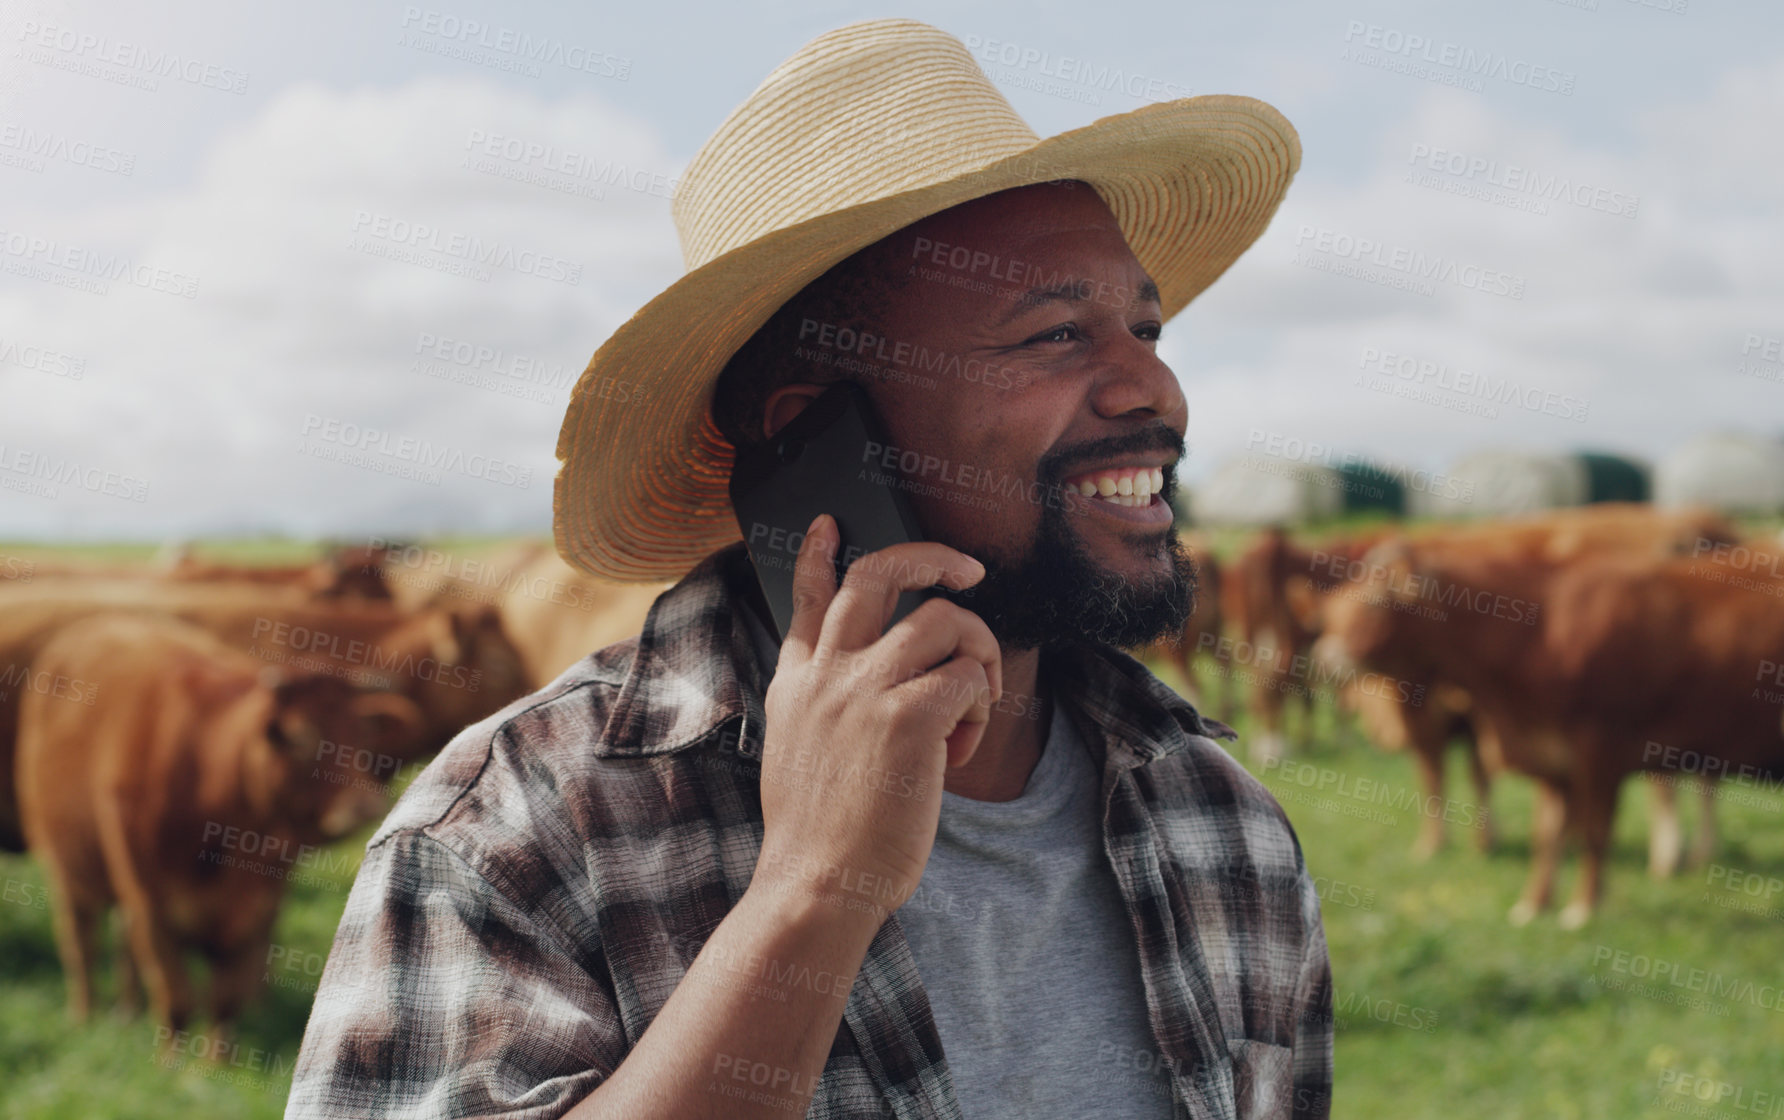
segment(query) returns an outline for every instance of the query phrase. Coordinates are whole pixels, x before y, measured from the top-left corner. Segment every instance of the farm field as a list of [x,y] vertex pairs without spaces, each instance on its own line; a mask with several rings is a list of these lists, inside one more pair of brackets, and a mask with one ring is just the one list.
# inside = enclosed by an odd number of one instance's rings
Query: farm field
[[[1329,702],[1320,702],[1309,730],[1290,722],[1291,758],[1257,772],[1283,803],[1321,886],[1337,991],[1336,1117],[1729,1117],[1771,1115],[1784,1088],[1784,799],[1775,789],[1725,785],[1718,803],[1721,848],[1709,868],[1687,868],[1664,884],[1646,877],[1646,783],[1625,784],[1603,909],[1583,931],[1561,931],[1552,911],[1520,929],[1505,921],[1527,869],[1531,784],[1513,775],[1496,782],[1489,810],[1500,844],[1490,856],[1473,849],[1471,823],[1481,819],[1458,752],[1451,757],[1448,805],[1424,805],[1409,758],[1379,754]],[[281,1116],[311,997],[370,826],[301,869],[281,913],[263,997],[244,1017],[233,1049],[218,1063],[195,1058],[161,1065],[152,1024],[111,1010],[116,977],[110,963],[101,969],[95,1018],[83,1027],[68,1024],[42,874],[29,856],[0,855],[0,1118],[251,1118]],[[223,547],[206,554],[243,562],[291,562],[315,554],[298,541]],[[1422,811],[1448,812],[1450,844],[1429,862],[1410,855]],[[143,560],[151,549],[108,555],[82,550],[88,560]],[[1680,790],[1687,831],[1696,827],[1697,798]],[[1237,753],[1244,758],[1247,717],[1239,715]],[[463,555],[500,541],[450,544]],[[1569,863],[1558,886],[1565,899],[1575,867]],[[1181,686],[1172,669],[1156,667],[1165,681]]]

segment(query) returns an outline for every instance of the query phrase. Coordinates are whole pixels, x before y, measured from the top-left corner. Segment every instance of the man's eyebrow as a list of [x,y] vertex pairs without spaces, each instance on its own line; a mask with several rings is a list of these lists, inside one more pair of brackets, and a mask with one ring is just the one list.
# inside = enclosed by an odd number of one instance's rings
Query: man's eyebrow
[[[1091,293],[1095,293],[1095,286],[1092,281],[1085,280],[1029,289],[1014,299],[1012,308],[994,324],[1000,328],[1033,308],[1056,302],[1074,304],[1094,302],[1093,295],[1086,295],[1084,289],[1088,286]],[[1160,303],[1158,286],[1152,280],[1145,280],[1134,290],[1137,301]]]

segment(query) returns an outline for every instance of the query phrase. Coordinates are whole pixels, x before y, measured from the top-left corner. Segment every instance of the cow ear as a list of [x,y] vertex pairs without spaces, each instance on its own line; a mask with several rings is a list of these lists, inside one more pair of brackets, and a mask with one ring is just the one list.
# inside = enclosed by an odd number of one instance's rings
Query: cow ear
[[425,719],[419,707],[407,697],[396,692],[378,691],[362,693],[354,698],[352,705],[354,713],[365,727],[369,739],[378,751],[388,754],[404,754],[417,743],[425,727]]

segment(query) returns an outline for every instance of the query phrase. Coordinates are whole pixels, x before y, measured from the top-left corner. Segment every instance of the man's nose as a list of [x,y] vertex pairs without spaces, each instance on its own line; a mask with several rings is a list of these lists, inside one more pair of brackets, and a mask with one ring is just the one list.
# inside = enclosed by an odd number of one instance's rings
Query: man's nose
[[1186,401],[1174,372],[1152,349],[1152,345],[1124,331],[1121,338],[1111,343],[1093,395],[1093,404],[1099,414],[1110,419],[1137,414],[1144,418],[1160,417],[1180,431],[1186,426]]

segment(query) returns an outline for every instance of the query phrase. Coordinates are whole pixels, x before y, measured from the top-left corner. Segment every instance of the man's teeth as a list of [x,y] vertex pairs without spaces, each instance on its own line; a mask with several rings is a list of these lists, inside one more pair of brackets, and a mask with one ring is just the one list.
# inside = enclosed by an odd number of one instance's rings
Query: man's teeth
[[1118,472],[1105,472],[1088,477],[1075,484],[1080,494],[1086,497],[1097,497],[1121,506],[1138,507],[1150,505],[1152,494],[1162,492],[1163,474],[1162,467]]

